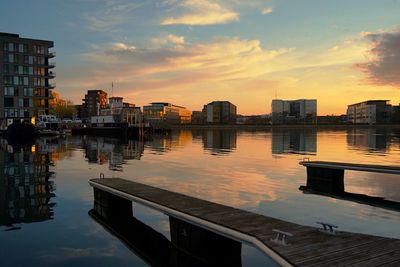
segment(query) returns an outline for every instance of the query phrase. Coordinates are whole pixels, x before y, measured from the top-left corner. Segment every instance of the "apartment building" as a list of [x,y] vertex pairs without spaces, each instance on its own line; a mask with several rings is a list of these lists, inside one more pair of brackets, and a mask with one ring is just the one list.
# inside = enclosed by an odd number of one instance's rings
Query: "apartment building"
[[55,88],[55,84],[49,82],[55,77],[55,73],[53,69],[56,65],[50,61],[55,57],[55,53],[49,50],[54,46],[53,41],[49,41],[36,39],[22,38],[18,34],[6,33],[0,33],[0,118],[2,127],[6,127],[15,121],[30,121],[34,122],[37,115],[49,114],[49,101],[51,89]]
[[81,116],[85,119],[89,119],[93,116],[97,116],[100,115],[100,110],[106,108],[108,103],[107,93],[105,91],[101,90],[88,90],[87,93],[82,101],[83,101],[82,106]]
[[355,124],[375,124],[390,123],[391,121],[392,106],[389,100],[370,100],[357,103],[348,105],[347,112],[347,118],[348,122]]

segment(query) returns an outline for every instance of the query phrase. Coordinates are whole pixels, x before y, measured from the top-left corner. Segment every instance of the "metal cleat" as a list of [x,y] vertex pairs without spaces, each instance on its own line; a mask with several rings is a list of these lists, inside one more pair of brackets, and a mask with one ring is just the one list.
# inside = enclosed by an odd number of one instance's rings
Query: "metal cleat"
[[100,177],[98,178],[103,179],[105,178],[104,173],[100,173]]
[[290,245],[287,243],[286,242],[286,237],[292,237],[293,235],[293,234],[286,232],[275,229],[272,229],[273,232],[277,233],[276,237],[274,238],[272,238],[269,240],[279,245],[286,246]]
[[332,235],[336,234],[336,231],[332,228],[338,228],[338,226],[330,224],[331,223],[321,222],[316,222],[317,224],[321,224],[323,227],[323,229],[318,229],[322,232],[323,232],[330,234],[334,234]]

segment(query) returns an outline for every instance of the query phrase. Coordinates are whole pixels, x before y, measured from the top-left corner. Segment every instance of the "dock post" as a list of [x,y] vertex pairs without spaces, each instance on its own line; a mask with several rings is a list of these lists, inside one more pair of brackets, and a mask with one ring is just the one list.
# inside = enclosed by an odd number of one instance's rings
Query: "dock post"
[[232,239],[225,237],[178,219],[170,216],[169,218],[170,224],[171,241],[177,248],[210,264],[213,266],[241,266],[241,243]]
[[130,201],[109,193],[100,189],[94,187],[94,210],[108,221],[130,218],[133,216],[132,206],[132,202]]
[[344,192],[344,169],[337,169],[321,167],[313,167],[307,166],[307,188],[310,189],[321,192],[330,193],[334,193],[339,194]]

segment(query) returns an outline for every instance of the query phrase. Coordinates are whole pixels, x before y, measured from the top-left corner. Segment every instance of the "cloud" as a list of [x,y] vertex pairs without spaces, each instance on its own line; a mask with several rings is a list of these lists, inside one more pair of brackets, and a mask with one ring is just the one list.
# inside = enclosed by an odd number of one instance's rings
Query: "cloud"
[[185,14],[175,17],[170,17],[165,19],[161,21],[161,25],[172,25],[176,24],[191,25],[201,25],[224,24],[230,22],[239,20],[239,14],[227,8],[216,2],[205,0],[183,0],[178,6],[184,9],[189,14]]
[[185,44],[185,40],[184,36],[179,36],[171,34],[169,34],[167,35],[162,37],[154,38],[150,41],[155,45],[158,46],[162,46],[170,44],[180,47],[184,45]]
[[269,14],[273,12],[273,9],[270,7],[266,7],[268,8],[265,8],[260,12],[264,15]]
[[129,20],[131,12],[141,7],[144,3],[140,3],[125,1],[117,1],[105,0],[98,4],[101,8],[93,11],[84,13],[82,16],[86,23],[86,28],[93,31],[98,31],[113,30],[117,26],[125,23]]
[[376,85],[386,85],[398,87],[400,86],[400,28],[395,30],[375,33],[363,33],[363,36],[370,42],[371,46],[369,52],[372,57],[368,62],[356,65],[366,73],[368,81]]

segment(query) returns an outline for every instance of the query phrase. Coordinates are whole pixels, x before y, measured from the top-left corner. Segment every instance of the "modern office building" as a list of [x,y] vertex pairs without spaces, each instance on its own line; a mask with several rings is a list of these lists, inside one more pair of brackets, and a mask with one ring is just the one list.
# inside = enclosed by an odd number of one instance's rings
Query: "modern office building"
[[48,50],[54,46],[53,41],[40,40],[36,39],[21,38],[18,34],[0,33],[0,114],[1,126],[4,128],[15,121],[30,121],[34,122],[36,117],[39,115],[49,114],[49,101],[51,89],[56,86],[49,81],[54,78],[56,74],[51,70],[55,67],[55,63],[50,62],[51,58],[55,57],[55,53]]
[[274,99],[271,104],[272,116],[272,124],[278,124],[315,123],[317,122],[317,100],[315,99],[284,100]]
[[172,103],[158,102],[154,102],[149,105],[143,107],[143,111],[144,119],[148,122],[154,125],[155,124],[165,123],[172,124],[186,124],[191,122],[191,111],[184,107],[171,104]]
[[84,99],[81,100],[83,101],[82,108],[82,118],[89,119],[93,116],[97,116],[100,115],[100,110],[106,108],[107,106],[107,94],[105,91],[101,90],[88,90],[86,95]]
[[237,109],[235,105],[234,105],[228,101],[213,101],[213,102],[203,106],[203,114],[205,122],[209,124],[235,124],[236,122],[237,113]]
[[392,106],[389,100],[370,100],[354,104],[348,105],[347,112],[347,119],[349,123],[358,124],[379,124],[390,123],[391,121]]

